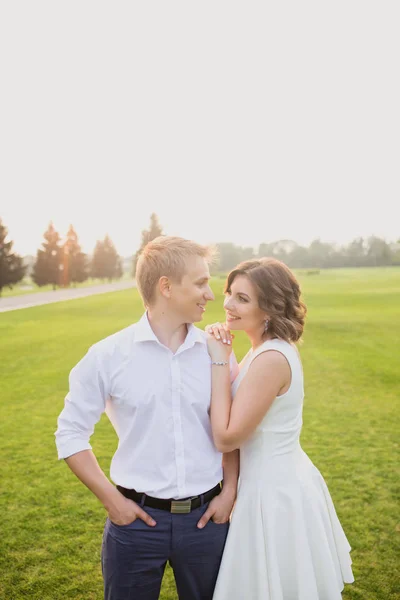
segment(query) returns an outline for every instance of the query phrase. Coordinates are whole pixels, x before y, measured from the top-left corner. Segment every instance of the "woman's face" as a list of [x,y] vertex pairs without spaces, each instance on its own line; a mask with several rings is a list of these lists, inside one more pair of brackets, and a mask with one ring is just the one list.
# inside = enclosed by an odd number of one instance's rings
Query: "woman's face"
[[261,329],[264,331],[267,314],[259,308],[256,290],[253,284],[247,276],[243,275],[237,275],[231,284],[231,288],[229,294],[227,291],[224,303],[224,308],[226,312],[226,323],[231,330],[257,331]]

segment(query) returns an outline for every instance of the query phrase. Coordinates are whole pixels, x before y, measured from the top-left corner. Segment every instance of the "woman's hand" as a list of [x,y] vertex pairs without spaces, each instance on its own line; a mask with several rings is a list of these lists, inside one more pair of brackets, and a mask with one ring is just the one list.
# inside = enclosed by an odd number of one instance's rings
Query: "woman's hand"
[[220,323],[216,323],[211,325],[206,326],[205,330],[207,334],[207,343],[208,351],[213,361],[219,361],[223,362],[228,361],[232,350],[232,341],[233,337],[226,325]]
[[226,324],[222,324],[218,322],[213,324],[207,325],[205,328],[206,333],[214,335],[217,340],[221,340],[224,344],[225,343],[231,344],[234,338]]

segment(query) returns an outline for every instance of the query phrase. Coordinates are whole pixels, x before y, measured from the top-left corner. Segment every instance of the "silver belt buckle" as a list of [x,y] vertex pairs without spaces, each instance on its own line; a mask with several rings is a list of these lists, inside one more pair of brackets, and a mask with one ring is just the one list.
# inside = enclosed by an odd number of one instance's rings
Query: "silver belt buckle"
[[176,500],[172,500],[171,503],[171,507],[170,512],[174,514],[187,514],[191,512],[191,499],[187,499],[189,500],[181,500],[183,501]]

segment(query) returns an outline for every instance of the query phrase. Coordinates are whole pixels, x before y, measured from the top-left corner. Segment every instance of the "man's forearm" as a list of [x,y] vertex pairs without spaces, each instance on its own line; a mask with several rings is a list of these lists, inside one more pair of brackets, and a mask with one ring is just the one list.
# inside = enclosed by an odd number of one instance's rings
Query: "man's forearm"
[[121,497],[120,493],[108,479],[100,467],[95,456],[91,450],[84,450],[64,459],[72,471],[100,501],[108,511],[116,506]]
[[239,465],[240,457],[239,450],[235,450],[228,453],[223,453],[223,484],[224,490],[231,492],[236,497],[238,477],[239,477]]

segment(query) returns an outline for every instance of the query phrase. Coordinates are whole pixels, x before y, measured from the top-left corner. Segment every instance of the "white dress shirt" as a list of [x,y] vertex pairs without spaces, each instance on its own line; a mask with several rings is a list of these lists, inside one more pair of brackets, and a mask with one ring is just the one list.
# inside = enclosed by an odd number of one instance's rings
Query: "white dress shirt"
[[[188,333],[184,342],[175,353],[158,341],[145,313],[140,321],[94,344],[70,373],[70,388],[65,400],[65,406],[58,419],[58,428],[55,435],[59,459],[66,458],[78,452],[91,448],[89,440],[104,410],[120,439],[111,463],[110,475],[115,484],[160,498],[183,498],[198,495],[215,486],[222,478],[222,456],[214,446],[209,416],[211,393],[211,360],[207,350],[205,332],[188,324]],[[232,352],[231,369],[232,379],[237,373],[237,362]]]

